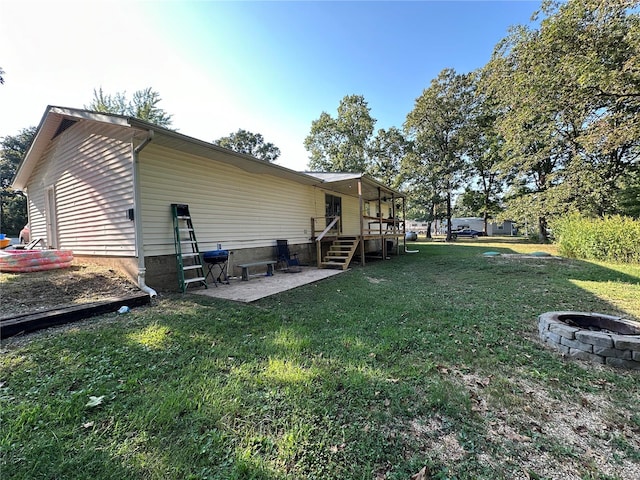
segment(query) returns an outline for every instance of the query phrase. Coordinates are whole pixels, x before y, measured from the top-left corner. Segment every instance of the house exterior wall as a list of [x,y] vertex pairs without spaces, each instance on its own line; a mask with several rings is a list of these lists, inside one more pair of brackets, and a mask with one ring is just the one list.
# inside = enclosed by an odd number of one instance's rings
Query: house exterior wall
[[361,217],[359,207],[359,199],[356,197],[346,196],[342,195],[342,228],[343,226],[342,235],[360,235],[360,221]]
[[504,222],[500,223],[496,222],[490,224],[491,229],[491,233],[488,235],[506,235],[510,236],[517,235],[517,229],[515,225],[512,221],[505,220]]
[[140,199],[143,224],[144,251],[147,283],[155,288],[166,289],[178,288],[173,227],[170,205],[175,203],[188,205],[200,251],[215,250],[220,243],[222,248],[233,252],[229,259],[229,275],[239,274],[238,264],[258,260],[275,259],[276,239],[288,239],[291,253],[297,253],[303,263],[315,263],[315,247],[311,239],[311,217],[324,216],[324,190],[275,176],[248,172],[236,166],[157,145],[151,141],[139,155]]
[[[49,246],[73,250],[75,255],[98,255],[126,257],[135,255],[135,234],[133,222],[127,218],[127,210],[133,206],[133,193],[130,131],[114,126],[101,126],[91,122],[80,121],[54,138],[33,171],[27,189],[31,239],[44,238]],[[49,205],[54,209],[56,238],[48,238],[47,209]],[[53,195],[53,203],[47,201],[47,194]]]
[[[118,266],[134,278],[140,273],[139,255],[144,256],[147,283],[168,281],[172,290],[177,286],[173,225],[170,205],[174,203],[189,205],[201,252],[222,247],[231,251],[230,274],[238,263],[275,258],[276,239],[288,239],[290,248],[304,263],[315,264],[315,244],[312,240],[312,218],[325,217],[325,194],[341,197],[342,235],[359,235],[361,218],[356,188],[339,180],[329,180],[324,189],[318,177],[300,175],[216,148],[199,141],[154,128],[139,120],[50,106],[39,128],[36,140],[13,183],[27,192],[31,238],[44,238],[46,245],[72,250],[78,258],[91,258],[109,265]],[[136,245],[136,226],[141,228],[143,245]],[[367,189],[377,182],[369,178],[364,184]],[[135,140],[141,151],[135,155],[132,148]]]
[[151,142],[140,154],[140,188],[145,256],[171,255],[175,253],[174,238],[170,205],[174,203],[188,204],[198,242],[201,250],[214,250],[219,243],[226,249],[233,250],[275,246],[275,239],[288,239],[290,244],[310,243],[310,218],[315,214],[313,187],[270,175],[250,173],[232,165],[158,146]]

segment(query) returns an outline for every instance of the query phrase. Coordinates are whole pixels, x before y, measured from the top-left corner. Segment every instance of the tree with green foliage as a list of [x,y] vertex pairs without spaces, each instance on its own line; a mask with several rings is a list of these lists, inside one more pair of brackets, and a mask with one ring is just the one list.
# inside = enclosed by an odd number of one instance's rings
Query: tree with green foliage
[[491,198],[487,199],[487,195],[482,191],[467,187],[463,192],[456,197],[454,208],[454,215],[457,217],[482,217],[484,220],[484,231],[487,231],[488,218],[494,218],[501,213],[501,202],[496,198]]
[[[553,201],[556,192],[553,187],[562,184],[563,178],[559,175],[567,158],[567,138],[557,134],[557,119],[555,113],[560,107],[559,88],[554,91],[545,91],[555,87],[555,79],[551,85],[544,86],[551,78],[536,77],[527,71],[542,53],[530,46],[535,45],[535,33],[522,28],[513,31],[509,40],[514,44],[505,50],[509,52],[507,56],[495,56],[485,70],[485,86],[491,86],[487,93],[498,102],[501,114],[496,120],[497,129],[504,139],[502,160],[499,167],[502,172],[512,178],[512,187],[508,193],[507,211],[512,218],[524,222],[523,216],[536,211],[538,229],[543,240],[547,238],[547,224],[549,216],[557,213],[556,208],[566,205],[565,201]],[[572,124],[575,119],[570,119],[567,124]]]
[[408,157],[404,168],[405,172],[416,172],[416,178],[430,178],[433,185],[440,189],[433,197],[440,196],[446,198],[447,241],[452,240],[451,225],[453,192],[461,186],[465,169],[465,153],[467,149],[465,139],[469,125],[469,119],[472,113],[474,99],[471,76],[467,74],[458,74],[452,69],[444,69],[416,101],[413,109],[408,115],[404,126],[408,137],[413,141],[414,154]]
[[367,171],[369,160],[369,150],[376,120],[371,117],[368,105],[363,96],[355,95],[344,96],[340,102],[336,119],[324,111],[318,119],[312,122],[311,131],[304,141],[305,148],[310,153],[309,170],[333,172],[355,172],[362,173]]
[[523,212],[530,207],[536,212],[541,239],[546,240],[548,219],[575,210],[591,215],[601,216],[616,210],[616,192],[628,173],[638,161],[640,150],[640,67],[640,18],[636,10],[639,2],[626,0],[575,0],[568,2],[544,2],[541,13],[544,17],[537,29],[521,27],[512,30],[509,36],[500,43],[485,70],[486,74],[483,86],[497,101],[501,113],[495,125],[504,139],[502,171],[514,175],[516,188],[512,189],[509,208]]
[[401,181],[400,171],[401,169],[401,162],[411,148],[410,143],[405,138],[401,130],[395,127],[392,127],[386,130],[382,129],[378,130],[369,147],[369,163],[365,172],[377,179],[386,185],[395,188],[399,188]]
[[617,197],[618,213],[625,216],[640,220],[640,165],[639,165],[627,175],[621,183],[620,189],[617,193]]
[[426,236],[432,239],[432,225],[435,220],[446,217],[446,211],[442,212],[439,207],[446,203],[446,197],[443,197],[443,192],[447,190],[444,180],[436,171],[432,169],[428,160],[419,157],[420,153],[413,147],[403,158],[401,165],[401,178],[403,190],[406,195],[406,212],[407,218],[417,219],[427,223]]
[[260,134],[253,133],[239,128],[237,132],[233,133],[226,137],[222,137],[213,141],[213,143],[236,152],[253,156],[256,158],[270,162],[274,162],[280,155],[280,149],[270,142],[265,142],[264,137]]
[[499,115],[499,111],[494,100],[484,92],[476,88],[482,72],[476,72],[472,77],[475,98],[474,107],[468,118],[469,124],[465,138],[467,166],[467,176],[470,183],[465,191],[458,199],[456,203],[456,216],[482,216],[484,225],[484,231],[487,232],[489,218],[495,216],[500,210],[499,196],[502,191],[503,185],[499,169],[499,165],[502,160],[502,151],[503,139],[495,127],[496,121]]
[[152,123],[162,127],[168,128],[172,125],[171,115],[157,106],[161,99],[160,94],[149,87],[135,92],[130,100],[126,98],[126,92],[118,92],[113,95],[104,93],[101,87],[97,90],[94,89],[94,97],[91,103],[83,108],[93,111],[130,116]]
[[[577,118],[563,131],[569,131],[568,140],[570,156],[564,183],[571,185],[573,203],[581,212],[602,217],[617,210],[615,194],[627,173],[637,164],[640,144],[640,124],[638,116],[640,112],[640,20],[637,9],[639,1],[613,0],[606,2],[590,0],[575,0],[565,5],[550,5],[545,8],[549,16],[543,23],[540,33],[549,53],[560,56],[560,72],[571,78],[567,83],[570,90],[563,89],[559,114],[567,118]],[[567,112],[579,112],[570,116]]]
[[21,130],[16,136],[4,136],[0,142],[0,232],[16,235],[27,222],[26,198],[22,193],[14,191],[10,186],[20,163],[24,158],[36,134],[36,127],[31,127]]

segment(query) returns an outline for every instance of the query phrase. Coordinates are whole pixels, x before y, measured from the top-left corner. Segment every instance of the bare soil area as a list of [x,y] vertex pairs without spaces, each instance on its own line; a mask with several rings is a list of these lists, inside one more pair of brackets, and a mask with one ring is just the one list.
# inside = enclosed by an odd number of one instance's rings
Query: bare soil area
[[128,278],[121,273],[107,267],[83,262],[74,262],[69,268],[37,272],[12,274],[6,273],[0,273],[0,318],[3,319],[17,316],[61,307],[95,302],[114,297],[119,297],[131,295],[139,291],[138,287]]

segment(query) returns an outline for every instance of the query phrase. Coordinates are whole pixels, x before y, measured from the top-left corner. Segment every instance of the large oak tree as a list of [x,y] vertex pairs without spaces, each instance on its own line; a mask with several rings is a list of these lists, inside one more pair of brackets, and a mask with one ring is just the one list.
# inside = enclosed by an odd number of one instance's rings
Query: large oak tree
[[413,154],[407,157],[404,168],[404,172],[415,172],[414,187],[417,179],[440,190],[433,193],[433,198],[445,198],[447,225],[447,241],[452,239],[451,230],[452,202],[454,191],[461,186],[464,178],[465,166],[466,139],[474,106],[474,99],[471,76],[467,74],[458,74],[452,69],[444,69],[415,102],[414,108],[407,116],[404,127],[408,137],[413,141],[414,149]]
[[515,216],[536,215],[541,238],[546,239],[547,219],[574,209],[593,216],[616,212],[617,191],[638,161],[640,142],[640,59],[640,25],[637,10],[638,2],[625,0],[574,0],[566,3],[544,2],[541,14],[544,18],[536,29],[522,27],[513,29],[508,37],[498,45],[492,59],[486,67],[483,87],[499,104],[500,114],[495,124],[504,139],[502,169],[515,177],[508,207]]
[[336,118],[323,111],[318,119],[313,121],[309,135],[305,138],[304,145],[310,155],[308,166],[310,170],[332,172],[355,172],[362,173],[367,171],[369,160],[369,148],[376,121],[370,114],[370,109],[363,96],[355,95],[348,95],[341,100],[338,109]]
[[379,129],[375,136],[370,143],[369,152],[369,162],[366,169],[366,172],[383,183],[393,188],[399,188],[401,181],[401,177],[400,173],[402,160],[408,153],[411,149],[411,144],[404,136],[401,130],[395,127],[387,129]]

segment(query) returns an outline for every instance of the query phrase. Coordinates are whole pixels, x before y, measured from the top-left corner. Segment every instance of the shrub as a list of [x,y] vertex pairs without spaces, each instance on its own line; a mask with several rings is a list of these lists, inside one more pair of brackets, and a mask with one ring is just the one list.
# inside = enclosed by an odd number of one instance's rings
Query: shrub
[[640,221],[618,215],[599,219],[586,218],[579,215],[573,215],[556,220],[553,224],[553,229],[560,253],[566,256],[574,258],[602,260],[626,263],[640,263]]

